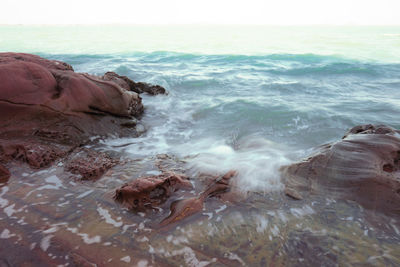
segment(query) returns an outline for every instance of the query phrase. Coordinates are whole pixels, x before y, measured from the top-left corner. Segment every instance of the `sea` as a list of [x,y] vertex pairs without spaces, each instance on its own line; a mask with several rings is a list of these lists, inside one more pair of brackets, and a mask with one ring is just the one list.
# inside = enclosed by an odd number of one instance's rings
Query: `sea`
[[[173,153],[181,156],[198,155],[196,164],[199,168],[220,169],[243,168],[243,184],[265,189],[278,181],[276,170],[282,165],[303,156],[308,150],[320,145],[340,139],[350,127],[363,124],[384,124],[400,129],[400,27],[376,26],[267,26],[203,25],[150,26],[145,25],[61,26],[30,26],[16,25],[0,27],[0,51],[29,52],[48,58],[64,61],[72,65],[75,71],[101,75],[110,70],[135,80],[163,85],[170,93],[166,96],[143,96],[143,102],[146,108],[142,122],[147,132],[139,139],[109,139],[105,144],[113,148],[128,142],[123,151],[136,155],[147,155],[165,153]],[[264,181],[272,177],[271,183]]]
[[[400,130],[400,26],[293,26],[189,25],[104,25],[88,26],[82,25],[52,26],[2,25],[0,29],[0,52],[24,52],[66,62],[72,65],[75,71],[99,75],[112,71],[138,81],[161,85],[167,89],[168,95],[141,95],[145,110],[140,122],[145,132],[137,138],[110,136],[100,141],[102,150],[120,153],[129,158],[151,157],[160,154],[173,155],[187,160],[189,168],[194,171],[222,173],[234,169],[239,171],[238,183],[241,190],[248,192],[268,193],[281,191],[283,187],[279,171],[280,167],[302,159],[320,145],[337,141],[352,127],[363,124],[384,124]],[[396,263],[400,260],[398,251],[391,256]],[[308,246],[314,242],[307,240]],[[400,237],[396,227],[394,231]]]

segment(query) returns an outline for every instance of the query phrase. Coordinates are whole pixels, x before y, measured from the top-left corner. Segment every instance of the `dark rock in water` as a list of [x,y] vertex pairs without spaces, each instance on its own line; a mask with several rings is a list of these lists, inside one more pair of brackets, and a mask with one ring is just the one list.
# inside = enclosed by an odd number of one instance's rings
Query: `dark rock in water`
[[173,202],[170,207],[170,215],[164,219],[160,222],[160,226],[163,227],[168,225],[182,220],[183,219],[191,216],[198,213],[204,209],[204,195],[199,196],[201,197],[195,197],[184,199],[178,200]]
[[[116,190],[115,200],[121,203],[130,209],[139,210],[143,210],[147,208],[152,208],[162,205],[175,192],[180,189],[192,189],[192,185],[186,176],[180,175],[172,172],[168,172],[156,176],[142,177],[122,186],[121,188]],[[179,221],[203,210],[204,204],[207,198],[212,197],[220,198],[230,191],[230,179],[238,174],[236,171],[231,171],[223,175],[210,177],[211,183],[207,185],[206,189],[196,197],[183,199],[172,202],[170,209],[170,215],[161,221],[160,226],[162,227]]]
[[183,219],[193,215],[203,210],[205,200],[209,197],[221,197],[230,190],[230,179],[238,174],[236,171],[230,171],[222,176],[214,176],[211,183],[207,187],[198,197],[194,197],[192,198],[179,200],[172,203],[170,209],[171,211],[169,216],[161,221],[160,226],[165,226],[169,224],[177,222]]
[[0,182],[5,182],[9,179],[10,175],[10,173],[7,168],[6,168],[2,165],[0,163]]
[[400,200],[400,136],[398,131],[386,126],[363,125],[352,128],[339,142],[323,146],[313,155],[303,161],[282,168],[283,176],[285,180],[286,192],[294,198],[299,199],[304,197],[308,194],[324,194],[328,196],[355,201],[366,208],[389,214],[400,214],[399,204]]
[[140,210],[146,208],[152,208],[161,204],[173,194],[176,191],[180,189],[188,189],[192,188],[192,184],[188,180],[186,176],[181,175],[174,173],[163,173],[163,174],[155,176],[142,177],[122,186],[121,188],[116,190],[115,199],[131,209],[136,209]]
[[167,92],[165,88],[161,86],[140,82],[135,82],[130,79],[126,76],[121,76],[117,74],[114,72],[106,72],[102,78],[107,81],[111,81],[117,84],[126,90],[129,90],[135,92],[139,94],[143,93],[147,93],[151,95],[166,94],[167,94]]
[[397,133],[400,133],[400,131],[394,129],[390,127],[383,125],[378,125],[366,124],[368,125],[364,125],[356,126],[351,129],[344,135],[342,139],[344,139],[348,136],[352,134],[389,134],[393,135]]
[[157,85],[153,85],[148,83],[138,82],[139,83],[135,83],[135,89],[137,89],[133,91],[140,93],[147,93],[151,95],[166,94],[167,94],[167,92],[164,87]]
[[204,196],[204,198],[211,197],[219,197],[223,194],[229,192],[230,188],[230,179],[238,174],[233,169],[222,176],[214,176],[211,182],[207,187],[206,190],[201,193],[201,196]]
[[[89,141],[92,136],[104,136],[110,134],[124,136],[138,136],[135,125],[131,124],[132,120],[144,113],[140,96],[123,83],[117,80],[113,80],[82,73],[75,73],[69,64],[58,61],[45,59],[34,55],[15,53],[0,53],[0,160],[5,163],[11,160],[17,160],[28,163],[31,167],[36,168],[46,167],[60,157],[64,157],[76,148]],[[128,128],[124,125],[133,125]]]
[[97,152],[91,151],[86,149],[81,151],[74,155],[72,157],[66,164],[64,168],[65,170],[75,174],[81,175],[81,180],[95,180],[102,176],[105,172],[118,163],[118,160],[112,158],[105,153],[101,152]]

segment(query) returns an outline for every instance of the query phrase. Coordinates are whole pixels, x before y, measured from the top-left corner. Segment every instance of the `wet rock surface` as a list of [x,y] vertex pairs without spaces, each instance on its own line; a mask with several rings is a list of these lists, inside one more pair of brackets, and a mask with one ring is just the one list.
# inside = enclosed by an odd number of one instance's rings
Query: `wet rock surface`
[[10,175],[10,173],[7,168],[6,168],[2,165],[0,163],[0,182],[4,182],[3,183],[7,181],[9,179]]
[[[157,207],[161,207],[178,190],[186,190],[194,189],[192,184],[187,176],[171,172],[165,172],[159,175],[138,178],[116,190],[114,199],[133,211],[142,211],[148,209],[153,209]],[[230,184],[230,180],[237,175],[237,171],[230,171],[225,174],[220,176],[205,175],[209,181],[204,190],[197,195],[193,196],[195,191],[193,190],[190,197],[184,196],[170,203],[170,213],[167,218],[162,219],[159,225],[161,227],[178,222],[197,213],[201,212],[204,208],[204,204],[207,199],[212,197],[224,200],[223,196],[230,192],[231,188]]]
[[173,202],[170,207],[170,215],[161,221],[160,226],[164,226],[181,221],[183,219],[198,213],[204,209],[204,203],[207,198],[214,197],[222,198],[224,194],[228,193],[230,190],[230,179],[237,175],[237,171],[230,171],[225,174],[221,176],[210,176],[211,183],[207,186],[205,190],[198,195],[200,196],[190,198],[182,199]]
[[192,185],[186,176],[174,173],[163,173],[163,174],[154,176],[142,177],[124,185],[119,189],[117,189],[114,197],[116,201],[120,202],[130,209],[142,210],[146,208],[152,208],[161,204],[175,192],[180,189],[191,189]]
[[286,193],[294,198],[300,199],[313,194],[325,194],[337,198],[355,201],[366,208],[394,215],[400,215],[398,207],[400,200],[400,136],[396,130],[386,126],[363,125],[352,128],[339,142],[322,146],[310,157],[302,161],[283,168],[283,175],[285,179]]
[[67,161],[64,169],[69,172],[80,175],[79,179],[86,180],[95,180],[99,178],[108,170],[114,166],[119,163],[119,160],[111,157],[105,153],[92,151],[87,149],[84,149],[71,156],[69,160]]
[[[110,134],[118,136],[137,136],[135,119],[141,116],[143,112],[143,107],[140,96],[128,88],[119,80],[112,80],[83,73],[75,73],[70,65],[63,62],[45,59],[34,55],[18,53],[0,53],[0,158],[4,165],[11,161],[23,162],[36,169],[47,167],[60,158],[64,158],[77,148],[89,142],[93,136],[106,136]],[[98,176],[114,164],[102,154],[95,160],[92,153],[86,160],[81,162],[81,167],[74,166],[72,161],[68,170],[82,173],[85,178]],[[102,167],[94,167],[88,165],[97,165]]]

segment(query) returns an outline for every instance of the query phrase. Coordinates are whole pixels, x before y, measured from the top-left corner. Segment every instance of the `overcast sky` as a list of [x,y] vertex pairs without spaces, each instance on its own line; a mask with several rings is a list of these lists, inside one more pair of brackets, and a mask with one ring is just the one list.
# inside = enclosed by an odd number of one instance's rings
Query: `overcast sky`
[[263,0],[176,0],[87,0],[1,0],[1,7],[0,24],[107,24],[111,23],[130,24],[199,24],[203,23],[214,24],[267,24],[290,25],[315,24],[327,24],[394,25],[400,25],[400,0],[277,0],[273,1]]

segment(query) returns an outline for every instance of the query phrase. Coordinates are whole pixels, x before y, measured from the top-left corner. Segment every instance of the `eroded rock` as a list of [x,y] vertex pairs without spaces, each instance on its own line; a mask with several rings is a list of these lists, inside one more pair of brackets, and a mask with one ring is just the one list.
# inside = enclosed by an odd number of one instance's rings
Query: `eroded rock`
[[119,189],[116,190],[115,199],[130,209],[137,209],[139,210],[147,208],[151,208],[160,205],[176,191],[180,189],[188,189],[192,188],[192,185],[186,176],[173,173],[163,173],[163,174],[155,176],[142,177],[124,185]]
[[238,174],[234,170],[228,172],[222,176],[214,176],[212,181],[203,192],[200,193],[198,197],[195,197],[186,199],[178,200],[172,203],[170,209],[170,215],[166,218],[161,221],[160,226],[165,226],[179,221],[183,219],[193,215],[203,210],[205,200],[210,197],[216,197],[221,198],[225,193],[229,192],[230,188],[230,179]]
[[400,202],[400,137],[395,129],[385,126],[362,125],[352,128],[339,142],[323,146],[314,154],[303,161],[282,168],[286,188],[286,192],[291,192],[290,196],[299,199],[311,194],[324,194],[333,197],[355,201],[367,208],[390,214],[400,214],[398,206]]
[[119,161],[110,157],[110,156],[105,153],[101,152],[97,152],[85,149],[79,152],[75,155],[69,160],[68,160],[64,169],[74,174],[80,175],[82,180],[95,180],[102,176],[105,172],[117,164]]
[[[91,136],[105,136],[109,134],[124,136],[137,136],[135,117],[140,117],[143,112],[143,107],[140,96],[118,80],[112,80],[83,73],[75,73],[69,64],[58,61],[45,59],[34,55],[15,53],[0,53],[0,160],[6,164],[10,159],[28,163],[32,168],[40,168],[49,166],[57,159],[65,157],[76,148],[90,141]],[[100,172],[91,170],[86,172],[95,176]],[[108,163],[100,163],[108,168]]]
[[31,167],[37,169],[48,166],[60,157],[64,157],[69,151],[71,147],[64,145],[55,143],[53,144],[48,144],[44,142],[38,142],[38,140],[30,139],[29,138],[24,140],[19,139],[13,140],[8,140],[0,139],[0,151],[3,161],[16,160],[21,162],[26,163]]
[[[149,208],[159,207],[179,189],[191,189],[192,185],[186,176],[170,172],[159,175],[139,178],[130,183],[126,184],[116,191],[115,200],[121,203],[130,209],[137,210],[142,210]],[[203,210],[205,201],[212,196],[223,200],[223,195],[231,192],[230,179],[238,174],[236,171],[230,171],[225,174],[220,176],[209,176],[210,183],[206,187],[198,196],[178,200],[171,203],[170,208],[170,215],[161,221],[159,226],[163,227],[191,216]]]

